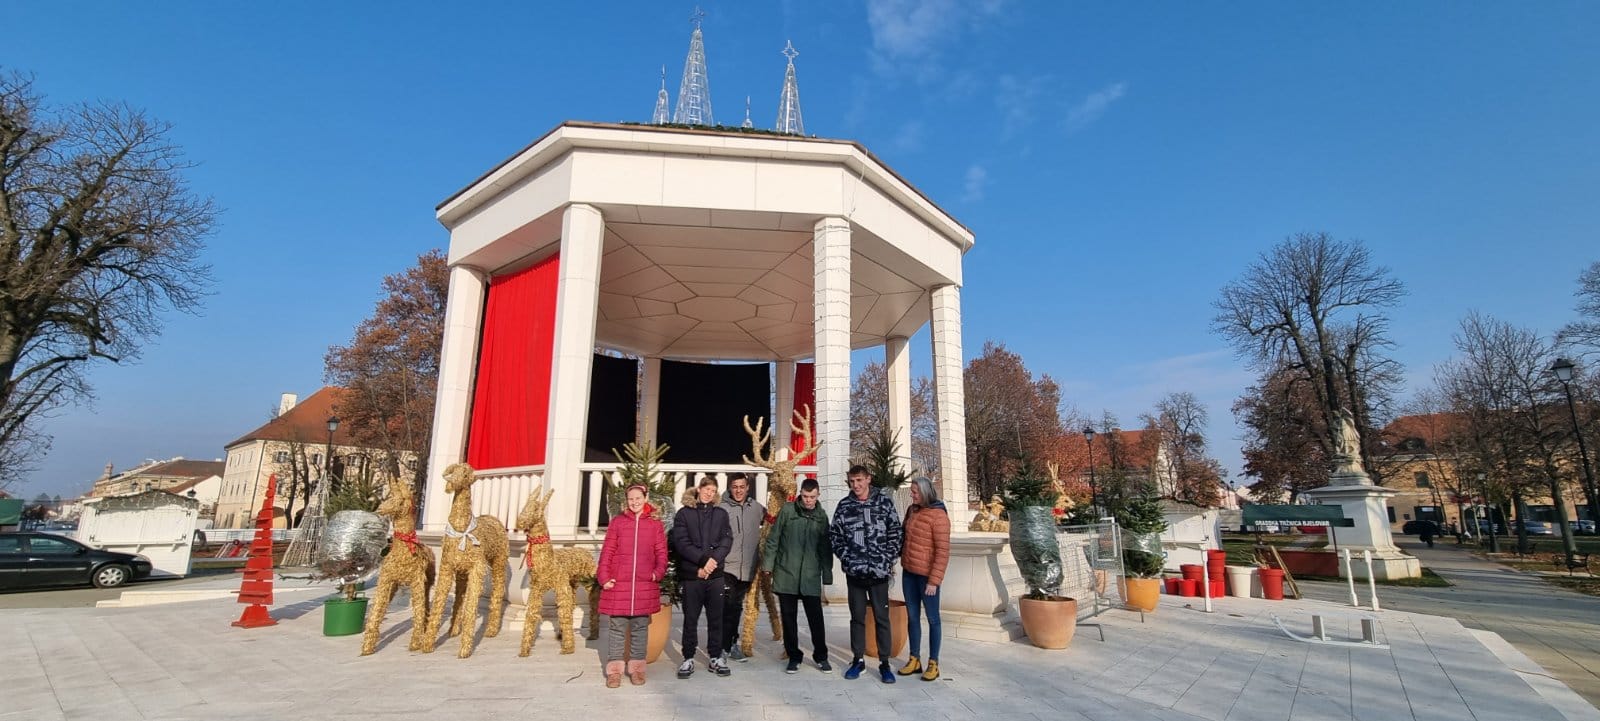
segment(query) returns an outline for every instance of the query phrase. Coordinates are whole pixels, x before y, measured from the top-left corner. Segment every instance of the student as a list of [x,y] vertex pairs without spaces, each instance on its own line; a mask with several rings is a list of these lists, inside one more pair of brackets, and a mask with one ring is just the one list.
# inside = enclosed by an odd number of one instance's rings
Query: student
[[871,484],[871,476],[865,467],[857,465],[848,470],[847,479],[850,492],[838,505],[830,526],[829,537],[832,552],[839,557],[846,579],[850,616],[852,663],[843,675],[847,679],[857,679],[865,668],[866,611],[870,602],[874,614],[880,677],[883,683],[895,683],[895,675],[889,663],[890,627],[888,608],[888,582],[901,551],[903,527],[891,499]]
[[[599,609],[608,619],[607,641],[603,648],[607,688],[619,688],[626,660],[626,670],[633,685],[645,685],[645,655],[650,617],[661,608],[660,582],[664,577],[667,567],[666,539],[662,523],[652,515],[654,510],[647,502],[647,488],[641,484],[626,489],[626,508],[623,514],[611,519],[598,562],[596,577],[601,585]],[[624,646],[628,654],[624,660]]]
[[767,512],[764,506],[751,497],[750,481],[744,473],[736,472],[728,475],[728,488],[720,506],[728,514],[732,537],[731,548],[723,567],[725,594],[721,642],[725,659],[745,661],[737,645],[746,597],[756,574],[756,564],[761,542],[760,530]]
[[771,574],[772,587],[779,600],[781,625],[787,659],[786,673],[796,673],[803,659],[797,636],[797,605],[804,606],[813,646],[813,659],[820,671],[827,674],[833,669],[829,663],[821,600],[822,587],[833,583],[833,559],[828,539],[829,517],[819,502],[819,483],[808,477],[802,481],[797,499],[785,504],[777,515],[762,551],[762,573]]
[[[904,520],[905,542],[902,557],[902,590],[908,610],[910,659],[898,675],[911,675],[920,672],[923,681],[933,681],[939,677],[938,661],[941,642],[939,591],[948,563],[950,548],[950,523],[947,511],[930,479],[918,476],[911,484],[911,503]],[[929,647],[928,661],[925,670],[920,663],[921,609],[925,609],[928,621]]]
[[678,559],[684,614],[682,633],[683,661],[677,672],[678,679],[688,679],[694,671],[694,658],[698,645],[698,623],[703,608],[707,619],[707,647],[710,670],[718,676],[730,676],[731,671],[722,656],[721,634],[724,594],[722,566],[731,548],[731,531],[726,511],[717,505],[717,482],[712,476],[702,476],[697,488],[697,504],[679,509],[675,516],[671,537],[671,546]]

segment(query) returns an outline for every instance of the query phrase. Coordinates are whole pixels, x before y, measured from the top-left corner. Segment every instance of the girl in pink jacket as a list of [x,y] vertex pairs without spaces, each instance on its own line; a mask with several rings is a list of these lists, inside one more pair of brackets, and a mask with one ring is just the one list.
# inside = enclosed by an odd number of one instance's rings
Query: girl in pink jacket
[[601,587],[599,609],[601,614],[609,617],[607,639],[604,648],[606,686],[613,689],[620,686],[626,659],[626,670],[633,685],[645,684],[645,653],[650,617],[661,608],[660,583],[666,572],[667,554],[664,527],[652,514],[654,509],[647,502],[647,488],[636,484],[626,490],[626,512],[610,519],[596,572],[596,578]]

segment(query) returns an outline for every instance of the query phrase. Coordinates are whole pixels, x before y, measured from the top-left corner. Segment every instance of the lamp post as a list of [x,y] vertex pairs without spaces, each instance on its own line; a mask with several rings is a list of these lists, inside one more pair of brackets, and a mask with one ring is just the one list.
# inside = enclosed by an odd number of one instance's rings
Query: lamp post
[[[1482,496],[1482,502],[1481,506],[1488,518],[1486,531],[1489,543],[1489,549],[1491,553],[1498,553],[1498,543],[1495,528],[1495,521],[1485,473],[1479,471],[1477,478]],[[1480,533],[1486,533],[1482,529],[1478,529]]]
[[1595,500],[1600,494],[1600,488],[1596,488],[1596,482],[1588,455],[1585,441],[1576,414],[1570,383],[1573,378],[1574,365],[1569,359],[1561,358],[1556,360],[1550,369],[1562,384],[1564,389],[1574,434],[1577,440],[1584,477],[1584,486],[1590,520],[1600,520],[1600,508],[1596,508]]
[[1089,462],[1089,470],[1091,490],[1091,506],[1095,513],[1097,521],[1100,514],[1100,508],[1094,463],[1093,448],[1093,441],[1095,436],[1095,432],[1091,426],[1086,426],[1083,430],[1083,434],[1086,440],[1088,446]]
[[331,492],[333,460],[333,454],[332,450],[333,436],[339,425],[339,420],[337,416],[330,416],[327,420],[327,442],[323,465],[324,486],[327,492]]

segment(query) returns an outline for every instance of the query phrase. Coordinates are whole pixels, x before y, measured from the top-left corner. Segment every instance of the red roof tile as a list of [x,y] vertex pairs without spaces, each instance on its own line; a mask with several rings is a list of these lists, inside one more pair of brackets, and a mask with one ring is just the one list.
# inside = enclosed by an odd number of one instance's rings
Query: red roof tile
[[[317,443],[326,443],[328,439],[327,422],[330,416],[336,416],[338,405],[348,391],[335,387],[324,387],[301,401],[286,413],[277,417],[239,438],[225,445],[226,449],[247,442],[259,440]],[[351,446],[356,444],[350,433],[348,424],[341,424],[338,430],[334,432],[332,441],[334,445]]]

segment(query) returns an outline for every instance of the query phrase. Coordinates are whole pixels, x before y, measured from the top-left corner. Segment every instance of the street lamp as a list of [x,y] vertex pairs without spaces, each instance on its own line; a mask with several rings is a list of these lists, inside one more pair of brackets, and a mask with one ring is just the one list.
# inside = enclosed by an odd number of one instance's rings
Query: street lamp
[[1590,463],[1584,438],[1576,415],[1574,402],[1570,386],[1574,371],[1574,364],[1568,359],[1558,358],[1550,369],[1563,386],[1569,409],[1569,415],[1578,444],[1585,481],[1585,487],[1589,510],[1590,520],[1600,520],[1600,509],[1595,508],[1594,499],[1600,495]]
[[327,442],[323,470],[325,487],[331,492],[333,457],[332,445],[333,441],[333,436],[338,427],[340,422],[337,416],[330,416],[327,420]]
[[1095,474],[1093,450],[1093,441],[1095,436],[1095,432],[1091,426],[1085,426],[1082,432],[1086,440],[1088,446],[1089,462],[1089,470],[1091,490],[1091,505],[1096,515],[1096,521],[1100,514],[1100,509],[1096,479]]
[[[1495,527],[1495,514],[1493,513],[1485,473],[1479,471],[1477,478],[1482,496],[1480,507],[1488,518],[1486,531],[1489,543],[1489,550],[1493,553],[1498,553],[1498,542]],[[1486,533],[1482,529],[1478,529],[1480,533]]]

